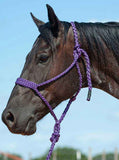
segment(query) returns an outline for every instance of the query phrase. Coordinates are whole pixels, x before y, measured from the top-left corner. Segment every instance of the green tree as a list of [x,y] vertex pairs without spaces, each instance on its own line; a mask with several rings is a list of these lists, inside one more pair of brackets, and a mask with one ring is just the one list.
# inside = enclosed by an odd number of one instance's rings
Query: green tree
[[[55,149],[53,153],[55,152],[57,156],[57,160],[76,160],[76,149],[64,147],[65,148],[59,148]],[[47,157],[48,152],[46,153],[41,157],[33,159],[34,160],[46,160],[46,155]],[[87,158],[85,154],[81,154],[81,160],[87,160]],[[51,157],[51,160],[53,160],[53,157]]]
[[[112,153],[107,153],[106,156],[106,160],[114,160],[114,154]],[[95,156],[94,155],[93,160],[102,160],[102,154],[99,154]],[[118,159],[119,160],[119,156]]]

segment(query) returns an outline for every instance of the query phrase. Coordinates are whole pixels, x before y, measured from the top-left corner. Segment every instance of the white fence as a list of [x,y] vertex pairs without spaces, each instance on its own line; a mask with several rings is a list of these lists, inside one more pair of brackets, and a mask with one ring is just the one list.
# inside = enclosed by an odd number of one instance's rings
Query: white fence
[[[92,152],[92,148],[89,148],[88,151],[88,158],[86,159],[90,160],[93,160]],[[115,148],[114,153],[114,160],[118,160],[118,150],[119,149]],[[77,160],[81,160],[81,153],[78,149],[76,152],[76,156]],[[103,150],[102,155],[102,160],[106,160],[106,154],[105,150]],[[57,160],[57,154],[55,151],[53,154],[53,160]]]

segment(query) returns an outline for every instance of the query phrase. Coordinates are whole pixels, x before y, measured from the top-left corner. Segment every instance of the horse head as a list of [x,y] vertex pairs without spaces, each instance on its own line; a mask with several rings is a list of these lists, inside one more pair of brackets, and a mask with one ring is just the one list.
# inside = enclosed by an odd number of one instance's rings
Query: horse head
[[[49,23],[44,23],[38,19],[31,13],[32,18],[41,34],[37,38],[31,50],[27,55],[25,64],[20,77],[34,82],[38,84],[43,82],[54,77],[62,72],[72,63],[73,59],[73,48],[74,44],[73,33],[71,28],[70,23],[62,22],[58,19],[53,9],[48,5],[47,6]],[[33,134],[36,130],[36,122],[45,116],[49,111],[49,110],[42,100],[38,96],[34,91],[28,88],[22,87],[24,86],[15,85],[12,92],[8,102],[7,106],[2,115],[3,122],[5,123],[11,132],[25,135],[29,135]],[[70,72],[61,78],[56,81],[46,85],[38,88],[41,94],[42,94],[52,107],[53,109],[59,104],[63,101],[71,97],[77,91],[78,87],[78,75],[76,71],[75,73],[76,68],[74,67]],[[75,81],[73,80],[75,76]]]

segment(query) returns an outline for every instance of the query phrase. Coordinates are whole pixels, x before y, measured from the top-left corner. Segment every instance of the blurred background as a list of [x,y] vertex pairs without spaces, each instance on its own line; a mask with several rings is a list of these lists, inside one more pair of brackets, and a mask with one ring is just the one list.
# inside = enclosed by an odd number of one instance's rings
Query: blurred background
[[[16,0],[0,0],[0,116],[4,108],[5,108],[11,92],[17,77],[19,77],[25,62],[25,58],[32,46],[39,33],[29,14],[31,12],[42,21],[47,22],[48,20],[47,15],[46,4],[52,5],[59,19],[63,21],[96,22],[119,21],[119,0],[82,0],[64,0],[57,1],[55,0]],[[71,155],[73,160],[85,158],[91,160],[91,158],[97,156],[98,160],[101,158],[104,160],[108,157],[108,159],[114,158],[118,158],[117,154],[119,147],[119,100],[100,90],[94,89],[90,103],[86,101],[87,89],[82,89],[76,101],[72,105],[66,117],[61,126],[61,136],[59,142],[57,143],[55,151],[53,155],[53,160],[60,160],[56,158],[62,153],[67,156],[62,160],[71,160]],[[44,160],[43,157],[46,153],[50,145],[49,139],[53,129],[54,121],[50,114],[49,114],[37,124],[37,132],[31,136],[23,136],[10,133],[7,128],[0,119],[0,159],[13,159],[17,157],[10,157],[11,154],[18,155],[23,159],[38,159],[40,156],[42,160]],[[59,117],[67,103],[66,100],[54,110]],[[106,153],[110,154],[112,156],[106,156]],[[68,154],[70,157],[67,158]]]

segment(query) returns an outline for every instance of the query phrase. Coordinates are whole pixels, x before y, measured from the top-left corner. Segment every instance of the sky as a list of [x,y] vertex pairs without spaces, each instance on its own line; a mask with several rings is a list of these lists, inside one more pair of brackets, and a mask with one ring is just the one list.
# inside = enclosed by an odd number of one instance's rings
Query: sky
[[[46,4],[51,5],[54,9],[59,19],[63,21],[93,22],[100,21],[100,22],[111,21],[119,21],[119,0],[72,0],[62,0],[58,1],[54,0],[9,0],[0,0],[0,116],[6,105],[8,100],[16,79],[20,74],[22,70],[25,60],[26,56],[30,50],[35,40],[39,33],[29,14],[31,12],[42,21],[47,22],[48,20],[47,15]],[[67,146],[76,148],[87,154],[88,152],[88,148],[91,147],[92,149],[92,154],[94,155],[101,152],[105,149],[106,152],[114,151],[115,147],[119,148],[119,100],[102,91],[97,89],[93,89],[92,97],[90,102],[86,102],[87,89],[82,89],[76,101],[72,105],[68,113],[61,126],[61,136],[59,141],[56,147],[60,147]],[[49,139],[51,135],[53,129],[54,121],[50,114],[49,114],[37,124],[37,130],[35,134],[31,136],[26,136],[11,134],[0,118],[0,151],[12,153],[17,153],[22,155],[24,159],[28,159],[29,155],[32,155],[32,157],[36,157],[41,155],[46,152],[50,145]],[[55,111],[58,116],[59,117],[67,103],[67,100],[58,106]]]

